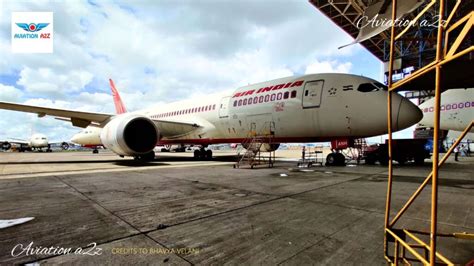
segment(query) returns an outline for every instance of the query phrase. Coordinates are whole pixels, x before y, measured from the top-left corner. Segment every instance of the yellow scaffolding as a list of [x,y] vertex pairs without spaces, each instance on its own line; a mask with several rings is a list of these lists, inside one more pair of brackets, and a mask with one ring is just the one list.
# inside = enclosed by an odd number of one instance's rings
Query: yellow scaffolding
[[[439,160],[440,103],[441,91],[441,69],[445,64],[470,53],[474,51],[474,45],[458,52],[459,48],[474,24],[474,10],[452,25],[449,25],[462,0],[458,0],[450,12],[448,18],[443,22],[445,10],[445,0],[433,0],[415,17],[416,21],[438,1],[439,7],[439,20],[437,36],[436,57],[434,61],[413,73],[408,77],[394,83],[392,81],[395,41],[402,37],[406,30],[395,36],[395,25],[391,26],[388,83],[389,91],[387,99],[388,121],[388,154],[389,158],[384,233],[384,251],[385,259],[390,263],[396,265],[400,263],[410,264],[410,261],[416,261],[428,265],[442,264],[453,265],[451,261],[437,251],[437,237],[453,237],[467,239],[474,239],[474,234],[464,233],[441,234],[437,232],[438,189],[439,169],[457,146],[474,125],[474,119],[451,147],[441,160]],[[391,221],[390,220],[393,175],[392,160],[392,93],[406,84],[433,70],[435,71],[435,84],[434,125],[432,171],[399,211]],[[431,180],[431,205],[430,232],[423,232],[406,229],[395,229],[394,225],[410,206],[425,187]],[[464,26],[448,50],[450,32],[464,24]],[[395,21],[397,0],[392,0],[392,21]],[[421,234],[429,235],[429,245],[414,235]],[[393,256],[389,255],[389,241],[394,243]],[[406,250],[412,257],[408,258]],[[423,250],[423,254],[417,250]]]

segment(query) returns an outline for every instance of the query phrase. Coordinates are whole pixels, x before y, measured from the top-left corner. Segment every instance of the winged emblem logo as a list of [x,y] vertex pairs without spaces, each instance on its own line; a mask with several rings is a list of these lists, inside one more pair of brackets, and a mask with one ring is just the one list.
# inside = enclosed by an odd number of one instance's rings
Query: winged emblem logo
[[33,23],[27,24],[29,23],[16,23],[17,26],[28,32],[37,32],[43,29],[49,25],[49,23],[36,23],[38,24]]

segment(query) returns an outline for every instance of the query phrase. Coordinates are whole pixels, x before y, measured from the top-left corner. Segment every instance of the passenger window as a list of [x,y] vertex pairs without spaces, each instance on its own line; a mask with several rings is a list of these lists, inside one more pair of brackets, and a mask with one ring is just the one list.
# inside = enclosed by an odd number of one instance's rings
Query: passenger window
[[243,101],[243,105],[247,105],[247,99],[244,99]]
[[282,93],[281,92],[277,94],[277,100],[281,100],[282,98]]
[[309,91],[307,90],[305,90],[305,96],[308,96]]
[[258,98],[256,95],[253,100],[253,103],[256,103],[254,104],[258,103]]
[[284,99],[288,99],[289,97],[289,92],[288,91],[284,93],[283,97]]
[[297,95],[297,91],[295,90],[294,89],[291,93],[291,98],[295,98]]
[[237,105],[237,100],[235,100],[233,104],[234,107],[238,106]]
[[259,103],[262,103],[264,99],[264,96],[260,96],[259,99]]
[[241,98],[238,102],[238,106],[241,106],[242,104],[242,100]]
[[248,101],[248,105],[251,105],[252,103],[252,98],[249,98]]
[[276,94],[271,94],[271,100],[270,98],[271,101],[275,101],[276,98]]
[[266,95],[265,98],[265,102],[268,102],[270,98],[270,95]]

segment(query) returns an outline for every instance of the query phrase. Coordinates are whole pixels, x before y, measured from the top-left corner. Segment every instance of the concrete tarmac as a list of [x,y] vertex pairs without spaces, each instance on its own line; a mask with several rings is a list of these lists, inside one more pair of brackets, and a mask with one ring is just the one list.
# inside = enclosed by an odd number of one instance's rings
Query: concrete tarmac
[[[99,155],[86,152],[31,153],[0,153],[0,219],[35,217],[33,221],[0,230],[0,264],[24,263],[93,265],[98,264],[180,264],[279,264],[290,265],[321,264],[385,264],[383,253],[383,228],[388,168],[380,166],[353,165],[344,167],[315,167],[294,172],[296,164],[288,159],[300,156],[299,152],[283,151],[276,155],[286,159],[276,163],[274,168],[245,169],[232,169],[232,152],[215,152],[215,161],[193,161],[190,153],[158,153],[155,162],[139,163],[101,151]],[[444,232],[474,232],[474,158],[461,157],[460,162],[449,160],[441,172],[439,192],[439,231]],[[424,166],[395,166],[392,217],[432,169],[428,163]],[[397,228],[407,228],[429,231],[430,191],[429,185],[397,224]],[[443,237],[438,239],[441,253],[456,263],[464,264],[474,259],[474,241]]]

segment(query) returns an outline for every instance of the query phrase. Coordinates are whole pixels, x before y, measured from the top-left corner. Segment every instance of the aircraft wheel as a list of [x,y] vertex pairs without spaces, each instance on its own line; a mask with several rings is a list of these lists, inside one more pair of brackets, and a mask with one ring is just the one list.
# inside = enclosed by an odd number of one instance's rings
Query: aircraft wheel
[[376,161],[376,157],[374,155],[370,154],[365,158],[365,163],[370,165],[374,165]]
[[5,150],[10,150],[11,148],[11,144],[8,142],[3,142],[2,145],[2,149]]
[[416,165],[423,165],[424,163],[424,159],[425,159],[423,155],[419,156],[421,155],[415,155],[414,161]]
[[406,158],[400,158],[398,159],[397,160],[398,164],[401,165],[405,165],[407,161]]
[[147,161],[151,161],[155,160],[155,153],[153,150],[143,156],[143,159]]
[[211,150],[207,150],[206,152],[205,150],[205,158],[208,160],[212,160],[212,156],[213,154]]
[[51,149],[47,149],[46,152],[52,152],[52,150]]
[[200,159],[201,157],[201,151],[199,150],[195,150],[194,153],[194,159]]
[[383,157],[379,158],[379,161],[382,166],[387,166],[389,164],[389,160],[388,157],[382,156]]
[[343,166],[345,166],[345,156],[341,153],[337,153],[335,154],[336,158],[336,165]]
[[326,166],[331,166],[335,165],[336,161],[336,158],[335,153],[331,153],[327,155],[326,160]]
[[135,156],[134,158],[135,160],[144,161],[153,161],[155,158],[155,152],[153,151],[150,152],[142,155]]
[[91,152],[94,154],[98,154],[100,152],[96,149],[95,149]]

